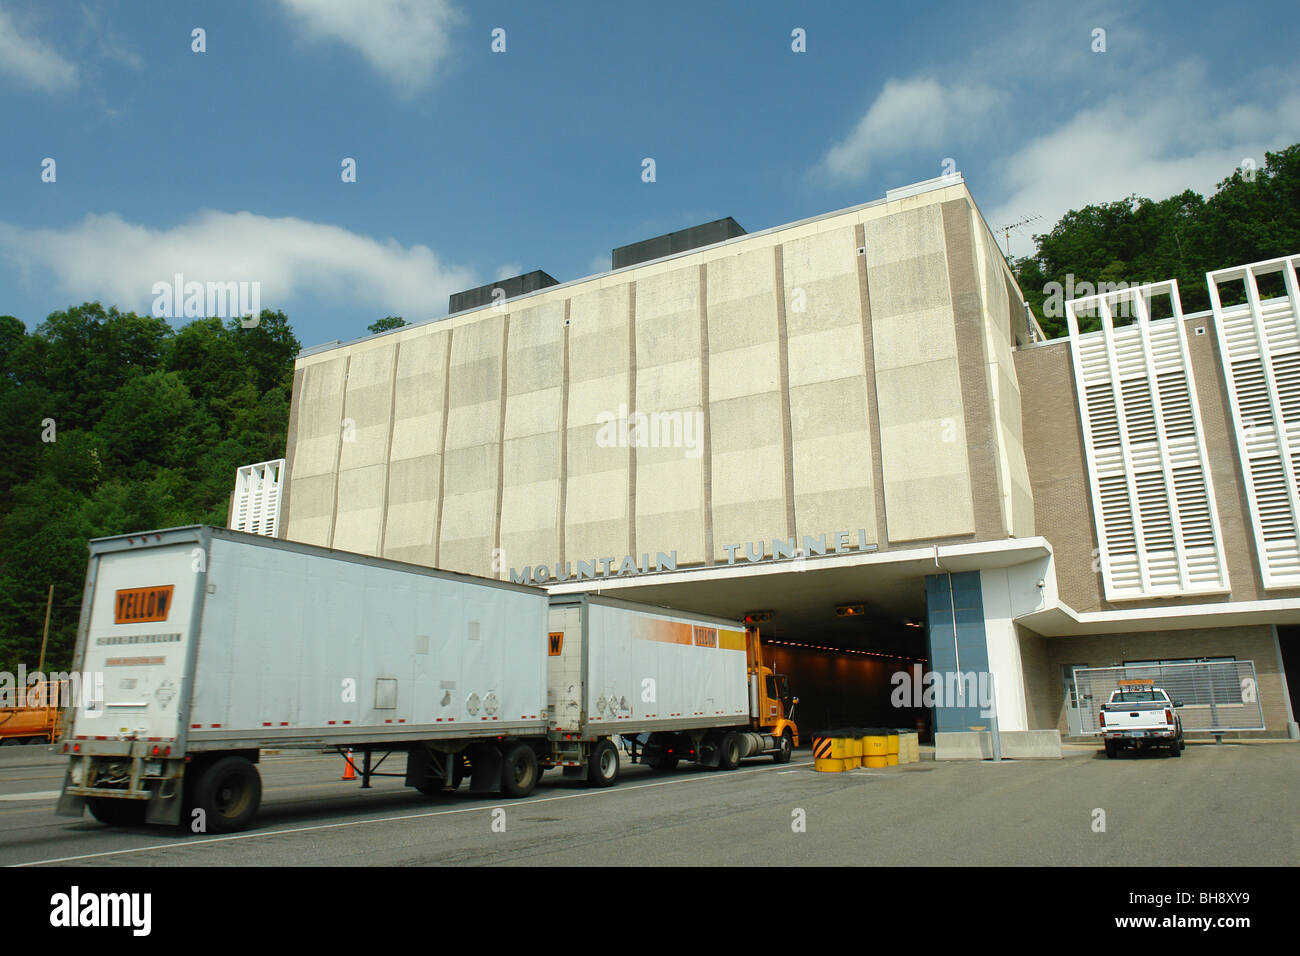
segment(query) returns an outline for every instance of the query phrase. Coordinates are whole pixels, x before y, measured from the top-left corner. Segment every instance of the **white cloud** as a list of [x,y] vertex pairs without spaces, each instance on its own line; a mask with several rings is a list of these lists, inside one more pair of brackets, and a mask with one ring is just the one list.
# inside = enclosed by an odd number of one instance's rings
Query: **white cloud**
[[[1207,196],[1247,157],[1263,167],[1264,153],[1300,141],[1300,77],[1293,75],[1245,83],[1231,90],[1217,87],[1198,63],[1188,61],[1162,72],[1148,74],[1148,83],[1123,90],[1066,118],[1058,126],[1032,138],[996,165],[997,178],[988,191],[1002,198],[985,209],[991,227],[1035,214],[1043,220],[1011,236],[1011,254],[1021,257],[1033,251],[1032,234],[1048,232],[1065,212],[1091,204],[1119,200],[1130,194],[1160,200],[1190,188]],[[1241,103],[1240,89],[1250,90],[1257,102]],[[1133,277],[1153,281],[1164,277]]]
[[426,245],[403,246],[391,239],[381,241],[335,226],[290,218],[270,218],[247,212],[231,213],[203,210],[188,223],[161,230],[127,222],[115,214],[86,216],[80,223],[63,229],[28,229],[0,223],[0,251],[32,280],[36,270],[52,273],[62,292],[79,299],[95,298],[146,314],[153,305],[152,285],[182,273],[187,281],[259,281],[263,306],[280,309],[290,298],[305,297],[320,302],[356,304],[364,314],[400,314],[411,320],[444,315],[448,294],[477,285],[472,271],[445,264]]
[[499,281],[514,277],[522,274],[522,266],[517,262],[508,262],[498,266],[495,271],[493,281]]
[[463,20],[461,15],[448,0],[369,0],[361,4],[353,0],[281,0],[282,5],[315,39],[336,41],[355,48],[377,71],[406,94],[429,85],[436,68],[450,53],[449,33],[452,27]]
[[924,150],[934,151],[933,165],[938,175],[943,160],[957,144],[986,127],[1002,102],[1002,94],[983,84],[952,84],[944,86],[931,76],[904,80],[889,80],[850,134],[826,153],[819,168],[836,180],[854,181],[864,179],[877,161]]
[[7,74],[25,85],[49,92],[75,87],[78,83],[78,68],[58,53],[55,49],[34,35],[22,32],[5,10],[0,9],[0,73]]

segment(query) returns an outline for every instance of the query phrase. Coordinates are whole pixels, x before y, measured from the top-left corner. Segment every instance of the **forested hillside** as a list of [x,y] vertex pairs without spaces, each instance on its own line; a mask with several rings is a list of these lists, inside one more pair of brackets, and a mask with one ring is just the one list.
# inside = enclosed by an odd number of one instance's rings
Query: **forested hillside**
[[87,560],[86,542],[92,537],[200,522],[224,524],[238,466],[284,455],[293,364],[299,345],[284,313],[264,311],[256,326],[242,327],[239,320],[201,319],[174,330],[168,321],[90,303],[52,314],[32,331],[12,316],[0,316],[0,670],[15,671],[19,662],[36,668],[48,586],[55,585],[47,669],[66,669],[71,657]]
[[1070,211],[1047,234],[1034,236],[1037,252],[1012,264],[1022,290],[1048,336],[1054,338],[1067,333],[1061,294],[1052,299],[1051,282],[1077,289],[1080,283],[1126,282],[1131,285],[1177,279],[1184,313],[1210,308],[1204,273],[1234,265],[1300,253],[1300,143],[1275,153],[1266,153],[1263,167],[1250,170],[1235,169],[1208,200],[1190,189],[1160,202],[1134,196]]

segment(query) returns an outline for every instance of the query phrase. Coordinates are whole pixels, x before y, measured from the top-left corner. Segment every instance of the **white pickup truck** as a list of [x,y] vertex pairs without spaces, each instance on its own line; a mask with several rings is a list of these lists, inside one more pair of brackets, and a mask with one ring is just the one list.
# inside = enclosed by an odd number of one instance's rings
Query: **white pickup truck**
[[1143,750],[1154,748],[1166,748],[1170,756],[1179,757],[1185,745],[1182,723],[1176,712],[1183,702],[1172,700],[1164,689],[1154,687],[1153,680],[1121,680],[1100,712],[1099,726],[1108,758],[1114,758],[1121,749],[1131,748]]

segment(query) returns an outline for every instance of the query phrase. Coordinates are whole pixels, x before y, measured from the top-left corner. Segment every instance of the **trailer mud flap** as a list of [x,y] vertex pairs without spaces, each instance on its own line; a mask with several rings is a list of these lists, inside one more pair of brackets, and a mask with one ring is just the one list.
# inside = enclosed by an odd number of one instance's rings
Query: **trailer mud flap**
[[189,821],[182,821],[183,802],[182,798],[183,790],[181,780],[163,780],[148,801],[145,823],[149,824],[173,826],[188,825]]
[[86,803],[85,797],[77,794],[69,793],[67,788],[71,785],[71,774],[69,770],[65,770],[65,777],[62,790],[55,808],[55,815],[78,818],[83,816]]
[[494,746],[478,745],[470,748],[469,756],[472,774],[471,779],[471,792],[495,792],[500,789],[502,762],[501,752]]

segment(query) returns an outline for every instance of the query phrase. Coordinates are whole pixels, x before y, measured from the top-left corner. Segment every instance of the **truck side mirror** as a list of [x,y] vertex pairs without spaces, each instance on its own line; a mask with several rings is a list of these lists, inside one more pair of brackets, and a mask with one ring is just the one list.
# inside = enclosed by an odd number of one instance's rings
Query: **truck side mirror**
[[1173,708],[1180,708],[1184,706],[1184,702],[1181,700],[1177,700],[1173,701]]

